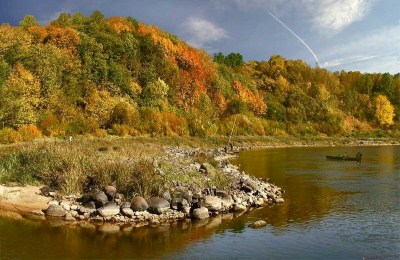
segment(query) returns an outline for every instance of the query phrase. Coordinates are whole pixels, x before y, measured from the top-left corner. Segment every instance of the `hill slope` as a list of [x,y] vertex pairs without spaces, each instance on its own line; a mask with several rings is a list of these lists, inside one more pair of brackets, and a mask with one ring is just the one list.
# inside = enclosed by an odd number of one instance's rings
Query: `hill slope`
[[399,133],[400,109],[400,75],[380,74],[362,74],[358,72],[347,72],[333,73],[321,68],[312,68],[301,60],[287,60],[280,56],[273,56],[267,61],[252,61],[244,63],[240,54],[224,55],[220,53],[211,57],[204,51],[193,48],[176,37],[153,26],[142,24],[132,18],[114,17],[106,18],[98,11],[89,16],[62,14],[58,19],[45,26],[39,26],[33,16],[26,16],[17,27],[0,25],[0,143],[25,140],[42,135],[59,136],[82,134],[91,134],[102,136],[107,134],[128,135],[150,134],[155,135],[191,135],[202,136],[218,134],[227,135],[236,121],[236,134],[247,135],[293,135],[348,134],[351,130],[368,132],[383,129],[393,133]]

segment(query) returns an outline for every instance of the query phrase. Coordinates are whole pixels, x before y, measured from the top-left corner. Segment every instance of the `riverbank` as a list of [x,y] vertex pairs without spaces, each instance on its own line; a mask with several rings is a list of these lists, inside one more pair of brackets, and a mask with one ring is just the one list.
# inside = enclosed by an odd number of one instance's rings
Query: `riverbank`
[[[236,154],[222,148],[228,139],[221,137],[201,140],[197,138],[165,138],[155,139],[151,138],[113,139],[75,139],[72,143],[58,140],[4,147],[8,154],[13,154],[14,165],[2,172],[2,180],[14,180],[8,174],[23,170],[15,181],[21,180],[31,184],[40,183],[50,185],[51,189],[39,191],[39,187],[14,187],[0,186],[0,206],[4,209],[18,211],[24,214],[33,213],[41,218],[58,216],[68,221],[85,221],[127,223],[140,223],[140,225],[156,225],[168,221],[205,218],[225,212],[244,212],[252,208],[283,202],[281,189],[266,180],[251,177],[229,163],[228,159],[232,158]],[[234,150],[297,146],[388,145],[400,144],[399,140],[389,139],[367,139],[331,138],[297,139],[293,138],[279,139],[272,137],[261,138],[241,137],[234,140]],[[32,208],[33,202],[25,203],[23,198],[35,199],[38,195],[43,203]],[[50,160],[45,166],[40,159]],[[48,157],[48,154],[57,155]],[[26,194],[26,189],[31,191]]]

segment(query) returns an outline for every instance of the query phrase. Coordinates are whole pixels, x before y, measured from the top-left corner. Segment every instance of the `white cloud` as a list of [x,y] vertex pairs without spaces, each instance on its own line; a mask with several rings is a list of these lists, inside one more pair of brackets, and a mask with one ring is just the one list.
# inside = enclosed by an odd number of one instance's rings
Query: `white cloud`
[[183,25],[184,30],[188,37],[188,42],[195,47],[202,48],[207,47],[208,44],[224,39],[228,38],[228,33],[224,29],[219,27],[211,22],[202,18],[190,17]]
[[305,6],[309,12],[311,16],[311,22],[313,26],[321,30],[330,30],[334,32],[339,31],[353,23],[362,19],[369,11],[374,1],[370,0],[323,0],[325,1],[317,0],[302,0]]
[[[342,67],[351,63],[353,68],[362,71],[385,71],[393,73],[397,73],[400,72],[400,25],[395,26],[389,27],[370,32],[366,36],[366,34],[355,35],[351,42],[344,43],[331,48],[320,54],[320,59],[325,61],[321,63],[323,67],[332,68]],[[382,61],[386,64],[384,68],[377,64],[383,64]]]
[[212,0],[218,6],[234,5],[245,10],[258,9],[262,8],[264,10],[272,12],[278,16],[292,12],[299,12],[304,14],[313,27],[323,32],[338,32],[351,24],[364,18],[371,8],[375,0]]

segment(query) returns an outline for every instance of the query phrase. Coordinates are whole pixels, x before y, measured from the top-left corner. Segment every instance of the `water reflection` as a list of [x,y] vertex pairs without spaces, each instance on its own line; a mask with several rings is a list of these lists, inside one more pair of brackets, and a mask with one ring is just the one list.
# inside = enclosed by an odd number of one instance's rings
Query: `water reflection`
[[[245,257],[297,258],[301,256],[307,258],[319,256],[319,258],[357,258],[378,256],[399,256],[400,248],[400,210],[398,202],[400,198],[400,147],[342,147],[320,148],[293,148],[243,152],[235,162],[244,170],[259,177],[270,178],[276,184],[286,190],[284,204],[255,210],[240,216],[232,214],[220,215],[212,219],[194,222],[187,221],[168,223],[154,227],[144,227],[128,225],[101,225],[94,223],[64,224],[59,222],[41,222],[30,220],[14,220],[0,215],[0,258],[151,258],[170,257],[174,258]],[[363,163],[326,161],[325,155],[349,153],[355,154],[359,151],[363,153]],[[263,218],[269,223],[265,229],[253,230],[247,227],[250,222]]]

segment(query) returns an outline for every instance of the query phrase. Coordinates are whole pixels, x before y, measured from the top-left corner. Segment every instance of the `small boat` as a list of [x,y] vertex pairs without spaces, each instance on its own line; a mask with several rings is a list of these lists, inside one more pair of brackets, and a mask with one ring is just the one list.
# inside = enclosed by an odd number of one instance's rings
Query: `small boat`
[[359,152],[358,152],[355,157],[351,157],[347,155],[328,156],[326,156],[327,161],[328,160],[345,161],[354,161],[361,162],[362,156],[363,155]]

